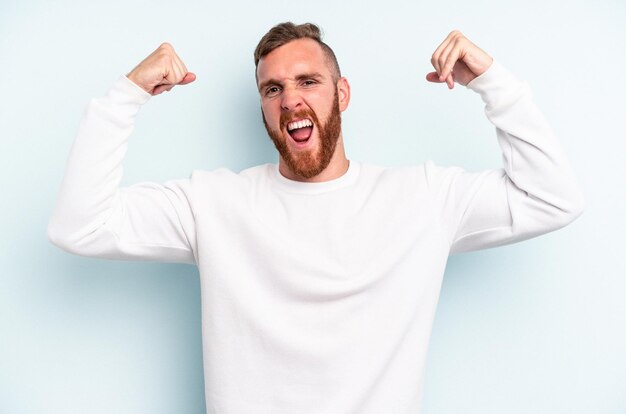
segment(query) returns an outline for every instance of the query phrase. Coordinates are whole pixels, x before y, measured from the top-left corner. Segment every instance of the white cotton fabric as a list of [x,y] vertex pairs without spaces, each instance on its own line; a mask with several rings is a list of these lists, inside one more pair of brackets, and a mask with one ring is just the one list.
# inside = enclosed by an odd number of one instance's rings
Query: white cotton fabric
[[67,170],[48,230],[51,241],[69,252],[94,257],[196,263],[201,277],[202,322],[207,414],[418,414],[426,353],[448,254],[486,248],[523,240],[564,226],[582,213],[583,201],[578,184],[555,136],[532,101],[528,87],[496,62],[467,86],[482,96],[487,117],[495,126],[504,168],[472,173],[457,167],[440,167],[431,162],[406,168],[387,168],[351,161],[347,172],[336,180],[320,183],[301,183],[284,178],[273,163],[235,173],[226,169],[193,172],[189,179],[120,187],[123,159],[136,114],[151,96],[123,76],[104,97],[90,101],[68,161]]

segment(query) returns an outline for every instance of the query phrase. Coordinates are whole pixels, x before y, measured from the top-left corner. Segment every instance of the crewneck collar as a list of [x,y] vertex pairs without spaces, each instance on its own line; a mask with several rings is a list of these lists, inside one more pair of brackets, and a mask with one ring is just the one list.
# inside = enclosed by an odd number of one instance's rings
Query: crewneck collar
[[271,164],[271,174],[274,184],[281,190],[294,193],[315,195],[337,190],[351,185],[357,180],[360,169],[360,164],[353,161],[349,161],[348,170],[341,176],[332,180],[321,182],[303,182],[289,179],[283,176],[280,172],[277,164]]

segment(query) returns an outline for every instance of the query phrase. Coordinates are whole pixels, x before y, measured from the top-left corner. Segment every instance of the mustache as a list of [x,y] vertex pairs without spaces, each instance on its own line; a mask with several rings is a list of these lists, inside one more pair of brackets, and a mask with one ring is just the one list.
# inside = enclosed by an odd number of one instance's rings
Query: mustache
[[315,125],[319,125],[318,119],[315,113],[310,109],[302,109],[295,112],[285,112],[281,113],[279,122],[280,124],[280,128],[283,129],[290,122],[296,119],[308,118],[312,120]]

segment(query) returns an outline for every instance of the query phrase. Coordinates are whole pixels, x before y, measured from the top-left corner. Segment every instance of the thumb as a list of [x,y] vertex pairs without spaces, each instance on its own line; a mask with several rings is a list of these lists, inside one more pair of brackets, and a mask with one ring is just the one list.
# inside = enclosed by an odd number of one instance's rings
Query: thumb
[[446,81],[440,81],[439,78],[439,74],[436,72],[431,72],[426,75],[426,80],[430,82],[437,83],[442,83]]
[[190,72],[189,71],[179,83],[179,85],[185,85],[190,83],[196,80],[196,76],[194,73]]

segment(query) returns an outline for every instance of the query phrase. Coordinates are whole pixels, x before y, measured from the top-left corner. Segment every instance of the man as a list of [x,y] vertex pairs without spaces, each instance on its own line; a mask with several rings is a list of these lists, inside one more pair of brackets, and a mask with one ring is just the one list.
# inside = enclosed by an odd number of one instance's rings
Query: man
[[503,152],[504,169],[470,174],[457,167],[442,168],[430,162],[416,167],[384,168],[347,160],[344,149],[340,115],[350,104],[350,83],[342,76],[333,51],[321,40],[317,26],[286,23],[272,28],[261,40],[255,52],[256,76],[265,126],[279,153],[279,162],[250,168],[237,174],[226,169],[195,171],[189,179],[119,188],[123,157],[136,113],[150,97],[195,80],[170,45],[164,44],[115,84],[106,97],[91,101],[70,156],[56,209],[49,226],[49,239],[64,249],[77,254],[117,259],[136,259],[194,263],[200,270],[206,399],[208,413],[335,414],[418,413],[425,357],[444,268],[449,254],[512,243],[560,228],[582,213],[583,199],[565,156],[547,124],[531,100],[528,88],[459,32],[453,31],[434,52],[431,62],[436,70],[426,75],[430,82],[465,85],[481,95]]

